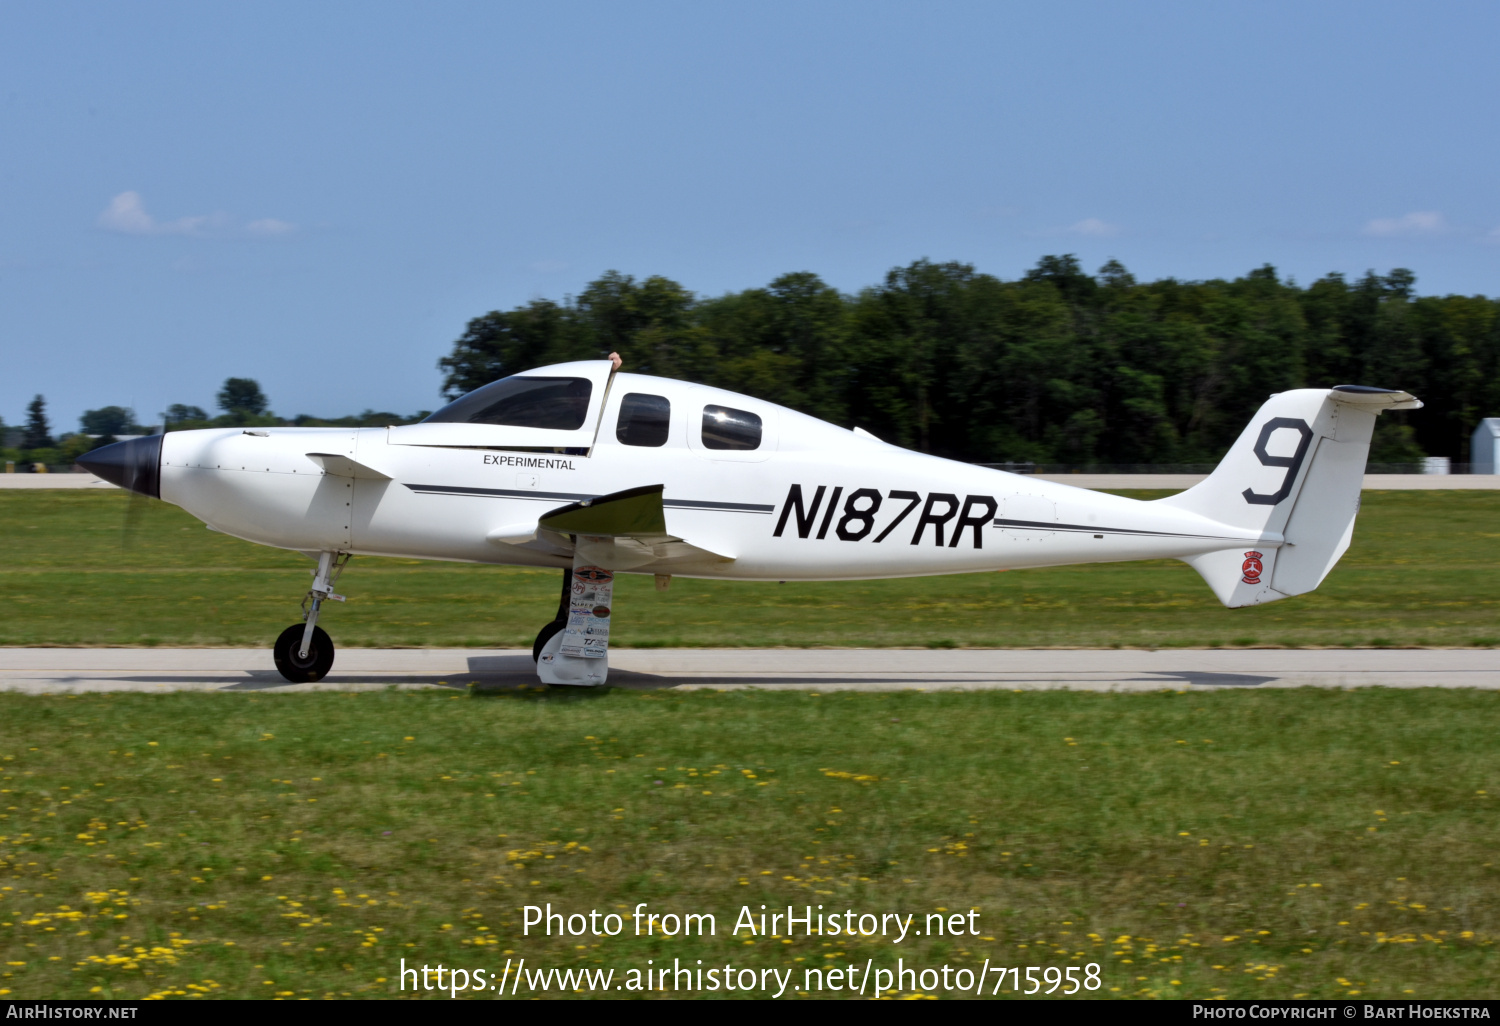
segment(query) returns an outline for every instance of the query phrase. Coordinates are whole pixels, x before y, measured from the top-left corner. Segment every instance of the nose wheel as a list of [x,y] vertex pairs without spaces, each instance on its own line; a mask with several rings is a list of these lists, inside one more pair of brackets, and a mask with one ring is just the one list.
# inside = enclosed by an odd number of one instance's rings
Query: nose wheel
[[322,604],[325,600],[346,601],[344,596],[333,593],[334,584],[349,560],[349,553],[320,552],[312,586],[303,601],[304,622],[290,626],[279,635],[273,647],[274,661],[278,672],[290,683],[311,683],[321,680],[330,670],[334,661],[334,647],[330,637],[317,623]]
[[304,656],[302,649],[306,624],[300,623],[287,627],[277,639],[274,646],[274,661],[278,672],[291,683],[311,683],[321,680],[333,666],[335,651],[330,636],[320,627],[314,627]]

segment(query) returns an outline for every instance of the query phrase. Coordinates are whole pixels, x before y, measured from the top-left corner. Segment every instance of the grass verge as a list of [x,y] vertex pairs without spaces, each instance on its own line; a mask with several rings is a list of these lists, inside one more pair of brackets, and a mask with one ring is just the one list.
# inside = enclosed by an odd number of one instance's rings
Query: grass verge
[[[1459,646],[1500,644],[1500,492],[1409,492],[1367,492],[1353,547],[1321,587],[1311,594],[1260,607],[1226,611],[1192,569],[1176,560],[1096,565],[888,581],[774,584],[676,579],[667,593],[656,593],[650,577],[621,574],[612,643],[628,647],[729,646],[1144,647],[1241,645]],[[128,499],[118,492],[0,491],[0,537],[7,539],[0,569],[0,645],[128,645],[265,646],[298,617],[310,564],[297,554],[259,547],[214,533],[174,506],[146,502],[135,515],[135,531],[124,535]],[[447,646],[526,647],[556,609],[557,571],[360,557],[340,581],[351,602],[329,609],[323,623],[340,646]]]
[[[508,693],[382,692],[282,695],[0,696],[0,994],[9,997],[382,997],[396,994],[399,961],[494,971],[523,956],[533,968],[641,969],[647,963],[789,969],[797,992],[805,969],[873,965],[940,967],[1101,965],[1101,997],[1489,997],[1497,974],[1500,753],[1500,694],[1466,690],[1304,690],[1152,693]],[[976,934],[891,940],[730,935],[741,906],[917,915],[978,913]],[[558,912],[714,913],[715,936],[621,936],[522,936],[522,906],[550,902]]]

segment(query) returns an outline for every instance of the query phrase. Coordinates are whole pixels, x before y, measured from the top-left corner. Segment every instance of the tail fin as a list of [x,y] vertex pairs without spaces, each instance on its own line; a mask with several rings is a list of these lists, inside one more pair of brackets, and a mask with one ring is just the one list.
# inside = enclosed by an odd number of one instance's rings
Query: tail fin
[[1422,404],[1407,392],[1346,385],[1328,389],[1300,389],[1274,395],[1263,405],[1210,477],[1187,491],[1156,501],[1203,515],[1224,524],[1260,532],[1262,541],[1252,546],[1221,550],[1187,558],[1226,606],[1237,607],[1264,603],[1314,590],[1348,548],[1360,500],[1360,490],[1376,415],[1382,410],[1418,409]]

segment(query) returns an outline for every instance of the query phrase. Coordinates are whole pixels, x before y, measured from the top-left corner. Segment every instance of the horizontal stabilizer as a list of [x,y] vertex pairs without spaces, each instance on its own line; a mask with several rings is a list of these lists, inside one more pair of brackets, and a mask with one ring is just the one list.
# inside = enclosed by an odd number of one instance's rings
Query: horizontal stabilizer
[[343,455],[324,453],[307,453],[306,457],[330,475],[363,480],[377,480],[381,481],[392,480],[389,476]]
[[1329,398],[1333,401],[1366,407],[1377,413],[1383,410],[1413,410],[1423,408],[1423,403],[1411,394],[1405,391],[1358,385],[1338,385],[1330,390]]

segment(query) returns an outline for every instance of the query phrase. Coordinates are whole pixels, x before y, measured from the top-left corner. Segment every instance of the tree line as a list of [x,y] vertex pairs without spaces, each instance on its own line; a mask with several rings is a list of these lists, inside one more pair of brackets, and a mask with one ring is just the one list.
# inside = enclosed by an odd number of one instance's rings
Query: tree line
[[561,302],[543,298],[474,318],[439,366],[448,399],[509,374],[552,363],[621,353],[629,370],[702,382],[765,399],[926,452],[968,461],[1091,464],[1204,463],[1218,460],[1268,394],[1299,387],[1364,384],[1410,390],[1427,404],[1420,412],[1383,416],[1371,454],[1373,462],[1410,462],[1432,453],[1467,462],[1469,437],[1479,417],[1500,414],[1500,302],[1483,296],[1418,296],[1410,270],[1372,271],[1353,282],[1334,272],[1302,287],[1267,265],[1234,280],[1140,282],[1115,260],[1088,275],[1072,255],[1044,257],[1018,280],[1003,280],[964,263],[916,261],[853,295],[841,293],[808,271],[782,275],[765,287],[703,298],[664,276],[638,279],[612,271]]
[[158,432],[213,427],[302,426],[365,427],[412,423],[427,416],[429,411],[421,411],[409,417],[366,409],[363,413],[339,418],[320,418],[308,415],[287,419],[275,415],[257,380],[234,377],[226,379],[216,397],[219,414],[213,416],[197,405],[171,404],[162,415],[162,424],[139,425],[135,411],[123,406],[107,406],[83,412],[79,431],[54,434],[46,409],[46,398],[38,393],[28,405],[24,426],[11,431],[0,418],[0,458],[26,469],[39,465],[67,467],[88,451],[127,437]]
[[[1073,255],[1045,256],[1018,280],[1003,280],[964,263],[915,261],[854,294],[841,293],[810,272],[785,273],[766,286],[713,297],[698,296],[666,277],[605,273],[575,297],[544,299],[475,317],[440,363],[443,396],[450,399],[498,378],[548,364],[621,353],[629,370],[706,383],[765,399],[926,452],[968,461],[1088,464],[1216,463],[1270,392],[1350,383],[1407,389],[1425,401],[1424,410],[1381,417],[1370,460],[1412,463],[1431,453],[1467,463],[1470,436],[1480,417],[1500,414],[1500,301],[1481,296],[1419,296],[1412,271],[1400,268],[1351,281],[1334,272],[1302,287],[1266,265],[1232,280],[1139,282],[1116,260],[1088,275]],[[216,396],[219,414],[177,403],[163,413],[163,430],[221,426],[383,426],[422,419],[371,410],[341,418],[278,417],[254,379],[229,378]],[[54,439],[39,395],[4,458],[62,464],[118,435],[148,432],[125,407],[86,411],[80,431]]]

